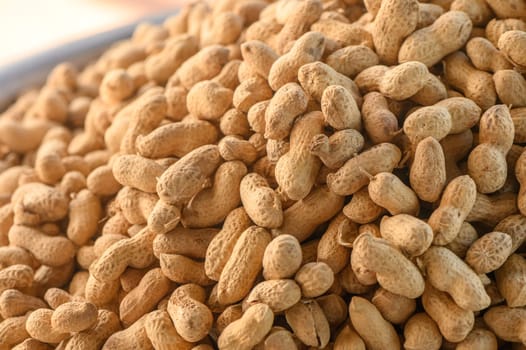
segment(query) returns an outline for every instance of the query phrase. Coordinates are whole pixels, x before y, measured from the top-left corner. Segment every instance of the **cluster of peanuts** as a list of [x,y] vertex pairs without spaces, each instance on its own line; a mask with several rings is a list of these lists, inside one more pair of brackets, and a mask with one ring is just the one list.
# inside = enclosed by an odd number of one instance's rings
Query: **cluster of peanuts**
[[80,71],[67,62],[56,66],[41,89],[25,91],[0,117],[0,349],[33,350],[61,349],[288,350],[324,349],[351,350],[526,349],[526,139],[526,2],[522,0],[223,0],[190,4],[161,25],[140,24],[130,39],[114,44],[100,58]]

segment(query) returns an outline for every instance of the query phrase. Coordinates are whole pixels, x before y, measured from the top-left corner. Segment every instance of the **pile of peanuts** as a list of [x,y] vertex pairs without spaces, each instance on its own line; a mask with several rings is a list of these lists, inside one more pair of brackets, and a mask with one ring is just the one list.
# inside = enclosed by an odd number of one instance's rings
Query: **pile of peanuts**
[[42,88],[24,92],[0,117],[0,350],[95,349],[255,350],[357,349],[459,350],[526,349],[526,131],[526,4],[525,0],[222,0],[190,4],[161,25],[139,24],[131,38],[117,43],[81,71],[69,63],[58,64]]

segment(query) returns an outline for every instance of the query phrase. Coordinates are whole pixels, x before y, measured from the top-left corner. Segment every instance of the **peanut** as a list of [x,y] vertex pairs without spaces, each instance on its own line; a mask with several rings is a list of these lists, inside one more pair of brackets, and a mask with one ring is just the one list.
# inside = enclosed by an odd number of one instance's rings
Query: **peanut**
[[429,202],[434,202],[439,199],[446,182],[446,167],[445,158],[442,147],[436,139],[430,136],[420,141],[416,146],[413,162],[410,169],[410,182],[411,186],[420,199]]
[[[379,59],[387,64],[396,64],[402,44],[406,37],[413,33],[416,28],[418,20],[418,2],[413,0],[405,0],[401,2],[390,0],[391,1],[381,2],[374,22],[372,34],[373,40]],[[400,21],[394,19],[400,17]]]
[[228,350],[232,349],[247,350],[251,349],[263,339],[271,329],[273,321],[273,314],[269,306],[265,304],[256,304],[248,309],[239,320],[237,320],[228,325],[221,334],[218,340],[218,345],[221,349]]
[[329,341],[330,331],[328,322],[322,310],[316,301],[307,299],[307,300],[298,302],[295,306],[285,311],[286,320],[292,329],[295,335],[305,344],[311,346],[324,348]]
[[233,160],[222,164],[217,168],[214,178],[213,186],[198,193],[182,211],[181,221],[184,226],[197,228],[204,227],[210,227],[222,222],[228,214],[239,205],[242,200],[238,191],[241,182],[247,172],[247,168],[242,162]]
[[[490,300],[484,288],[480,279],[473,270],[457,256],[446,248],[434,246],[428,249],[422,256],[422,261],[426,271],[428,280],[433,286],[439,290],[449,293],[457,305],[466,310],[477,311],[485,308],[489,306]],[[443,273],[444,269],[448,271],[446,279]]]
[[480,119],[480,127],[479,144],[470,154],[468,160],[468,172],[477,185],[477,190],[482,193],[491,193],[501,188],[505,184],[507,173],[507,169],[505,155],[510,149],[513,142],[514,128],[509,109],[503,105],[497,105],[487,110]]
[[[351,254],[351,264],[355,273],[359,274],[361,267],[370,271],[374,271],[379,284],[385,289],[393,293],[411,298],[415,298],[421,295],[424,289],[424,281],[420,272],[414,264],[408,259],[391,243],[386,240],[374,237],[369,233],[364,233],[357,237],[353,244],[353,250]],[[396,267],[397,272],[392,271],[394,264],[385,262],[388,261],[397,261]],[[399,282],[403,279],[403,283]]]
[[442,344],[442,336],[435,322],[425,313],[416,313],[408,320],[404,330],[404,338],[405,336],[404,348],[410,350],[417,350],[430,349],[439,350]]
[[398,62],[419,61],[425,64],[429,67],[439,62],[442,58],[464,46],[468,39],[472,29],[472,22],[466,13],[459,11],[449,11],[438,18],[431,26],[420,29],[414,32],[406,38],[400,47],[398,54]]
[[200,191],[205,181],[216,169],[220,163],[219,147],[209,145],[199,147],[190,152],[163,172],[157,183],[157,192],[161,200],[169,204],[182,204],[189,201],[195,195]]
[[[367,300],[357,296],[353,296],[349,305],[349,312],[352,325],[361,338],[362,338],[368,349],[384,349],[389,348],[396,349],[400,349],[400,340],[393,326],[385,320],[375,306]],[[368,325],[374,325],[374,328],[368,327]]]
[[276,192],[269,187],[267,181],[261,176],[255,173],[251,173],[243,177],[240,184],[239,189],[241,200],[248,215],[255,224],[262,227],[275,228],[281,226],[283,219],[283,214],[281,202]]
[[262,267],[262,260],[266,246],[271,242],[270,234],[265,229],[255,226],[251,226],[243,232],[236,242],[231,255],[223,269],[219,278],[218,285],[218,299],[221,304],[231,304],[240,300],[248,294],[256,278]]
[[380,225],[380,231],[383,238],[393,243],[401,249],[405,253],[411,257],[418,256],[424,253],[431,245],[433,238],[433,232],[430,226],[426,223],[410,215],[404,214],[399,214],[391,217],[384,216],[381,220]]
[[347,161],[338,171],[327,176],[327,185],[333,192],[339,195],[347,195],[352,194],[368,184],[370,178],[362,171],[364,170],[371,175],[375,175],[381,172],[392,171],[401,159],[401,152],[395,145],[388,143],[381,143]]

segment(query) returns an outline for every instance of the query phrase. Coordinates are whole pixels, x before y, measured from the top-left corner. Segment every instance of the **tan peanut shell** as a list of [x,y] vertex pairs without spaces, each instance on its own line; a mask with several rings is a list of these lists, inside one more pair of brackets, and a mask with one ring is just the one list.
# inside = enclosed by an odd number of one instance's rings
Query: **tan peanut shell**
[[170,204],[181,204],[188,201],[201,190],[204,183],[209,176],[214,172],[221,162],[218,147],[210,145],[200,147],[189,153],[171,166],[160,176],[157,185],[157,189],[160,199]]
[[319,134],[313,137],[310,147],[311,153],[317,155],[326,167],[332,169],[336,169],[340,167],[348,160],[360,152],[364,145],[364,138],[359,132],[353,129],[343,129],[345,130],[336,131],[330,138],[323,134]]
[[[455,302],[465,310],[476,311],[483,309],[489,306],[490,300],[486,292],[478,275],[465,263],[453,253],[446,248],[435,246],[428,249],[421,258],[426,271],[428,280],[433,286],[439,290],[449,293]],[[444,268],[448,271],[447,278],[444,277]]]
[[217,168],[214,178],[212,187],[199,192],[183,210],[181,220],[184,226],[188,227],[199,228],[214,226],[223,221],[230,211],[236,208],[240,204],[241,200],[238,190],[243,177],[247,174],[247,167],[241,161],[230,161],[222,164]]
[[381,172],[371,177],[368,187],[368,190],[371,200],[381,207],[385,208],[390,214],[395,215],[404,213],[406,214],[417,215],[420,209],[420,206],[418,198],[414,191],[403,183],[396,175],[386,172]]
[[317,227],[322,223],[328,220],[337,214],[343,206],[344,198],[330,191],[326,186],[315,188],[307,197],[295,203],[284,211],[283,222],[282,226],[273,230],[273,235],[286,234],[290,234],[297,238],[301,243],[312,235]]
[[205,120],[193,120],[186,122],[179,122],[163,125],[146,135],[138,137],[136,143],[138,153],[143,157],[152,158],[159,158],[173,156],[182,157],[194,149],[207,144],[215,143],[218,138],[217,128]]
[[375,203],[371,198],[368,191],[368,188],[363,188],[355,193],[352,197],[350,202],[343,208],[343,214],[347,217],[352,221],[359,224],[366,224],[375,221],[384,212],[383,208]]
[[424,107],[410,114],[405,120],[403,126],[403,130],[410,140],[412,144],[416,146],[419,142],[428,137],[431,136],[439,141],[451,132],[452,122],[449,112],[445,107],[435,106],[427,106],[429,107]]
[[340,85],[329,85],[323,92],[320,103],[322,112],[324,113],[325,122],[336,130],[349,129],[361,130],[361,116],[356,102],[350,92]]
[[405,336],[404,348],[410,350],[423,350],[425,349],[436,350],[440,349],[442,342],[442,336],[435,322],[425,313],[417,313],[410,318],[404,328],[404,338]]
[[524,320],[525,313],[523,308],[513,308],[506,306],[496,306],[489,309],[484,315],[484,321],[493,332],[501,339],[507,341],[524,343],[525,339],[524,332],[525,325]]
[[296,120],[291,132],[290,139],[290,150],[277,161],[275,173],[276,181],[289,199],[298,200],[305,198],[309,194],[316,179],[317,173],[321,165],[320,159],[310,153],[310,144],[312,137],[322,132],[323,128],[323,118],[321,112],[311,112]]
[[249,294],[243,301],[243,307],[248,308],[259,303],[263,303],[269,306],[273,312],[278,313],[290,308],[300,301],[302,294],[301,290],[297,283],[289,279],[275,279],[262,282],[254,286],[254,287]]
[[263,227],[274,228],[281,226],[283,218],[282,204],[277,194],[273,189],[269,187],[267,181],[260,175],[256,173],[252,173],[245,175],[241,181],[239,189],[242,203],[248,215],[255,224]]
[[270,100],[269,104],[265,111],[265,132],[264,134],[266,138],[280,140],[286,138],[289,134],[293,126],[295,118],[305,112],[307,108],[308,98],[307,96],[299,84],[295,83],[287,83],[278,89]]
[[376,53],[368,47],[364,45],[350,45],[337,50],[329,55],[326,60],[326,63],[338,72],[347,76],[354,77],[360,72],[368,67],[376,65],[379,63],[379,59]]
[[298,302],[297,304],[285,312],[286,321],[292,329],[295,335],[306,345],[320,347],[325,347],[329,341],[330,331],[328,322],[322,310],[316,301],[307,299],[307,300]]
[[384,348],[400,349],[400,340],[393,326],[385,320],[375,306],[367,300],[357,296],[353,296],[349,305],[349,311],[351,323],[356,331],[364,341],[368,349],[386,349]]
[[[374,237],[369,233],[363,233],[353,242],[353,250],[351,254],[351,264],[356,274],[362,268],[375,272],[379,284],[385,289],[393,293],[411,298],[415,298],[421,295],[424,289],[424,280],[418,268],[407,258],[391,243],[384,239]],[[393,261],[397,261],[397,272],[391,271],[392,265],[385,262],[386,260]]]
[[380,231],[383,238],[393,243],[408,255],[412,257],[421,255],[430,247],[433,239],[433,232],[430,226],[425,222],[407,214],[400,214],[389,217],[385,216],[381,219],[380,226]]
[[96,306],[90,303],[82,302],[69,302],[61,305],[55,309],[51,318],[51,326],[53,330],[65,333],[70,332],[80,332],[88,329],[95,325],[97,321],[98,314]]
[[472,29],[472,23],[466,12],[456,11],[449,11],[438,18],[431,26],[417,30],[407,37],[399,48],[398,57],[399,62],[415,61],[419,61],[425,64],[429,67],[439,62],[442,58],[464,46],[468,39]]
[[460,308],[451,298],[447,293],[439,291],[427,283],[422,299],[422,303],[425,311],[436,323],[441,333],[447,341],[455,342],[459,342],[466,338],[469,333],[472,329],[475,321],[473,312]]
[[270,235],[265,229],[255,226],[251,226],[241,234],[234,246],[232,253],[222,271],[218,281],[218,299],[221,304],[231,304],[240,300],[248,294],[257,275],[261,271],[263,255],[266,247],[271,241]]
[[392,293],[382,288],[376,289],[376,291],[371,301],[386,320],[394,324],[403,324],[415,312],[416,306],[416,301],[412,299]]
[[429,202],[434,202],[438,200],[446,183],[446,169],[445,158],[442,147],[436,139],[430,136],[424,139],[417,144],[414,156],[413,162],[410,169],[410,181],[411,187],[420,199]]
[[218,340],[219,347],[226,350],[231,349],[241,349],[248,350],[252,348],[263,339],[271,329],[273,321],[273,314],[269,306],[265,304],[258,304],[249,308],[240,319],[233,322],[225,328]]
[[275,91],[287,83],[297,81],[298,77],[297,76],[298,69],[305,64],[317,61],[321,58],[325,47],[325,39],[322,33],[316,32],[307,32],[297,39],[292,46],[289,52],[279,57],[272,65],[269,72],[268,81],[271,88]]
[[[418,1],[408,0],[398,1],[390,0],[381,3],[378,10],[373,27],[372,34],[374,45],[378,54],[380,61],[390,64],[396,64],[398,60],[399,51],[405,38],[415,31],[418,20]],[[400,21],[396,21],[395,18],[400,18]]]
[[331,191],[339,195],[349,195],[354,193],[369,183],[369,177],[362,171],[364,170],[371,175],[375,175],[381,172],[392,171],[401,159],[401,152],[396,146],[390,143],[381,143],[363,152],[357,156],[352,158],[343,165],[338,171],[327,176],[327,184]]
[[474,101],[482,110],[486,110],[495,104],[497,95],[491,74],[477,69],[471,64],[468,57],[464,54],[460,52],[456,52],[446,57],[444,61],[445,71],[444,77],[446,82],[463,93],[464,96]]
[[286,234],[282,234],[274,238],[267,246],[264,253],[262,262],[263,270],[263,275],[267,280],[289,278],[294,275],[299,268],[302,261],[302,253],[300,245],[297,239],[293,236]]
[[466,262],[479,274],[492,272],[498,269],[507,259],[510,256],[512,247],[512,238],[507,234],[502,232],[494,231],[495,232],[490,232],[477,239],[466,252]]
[[324,262],[313,262],[303,265],[296,273],[295,280],[300,286],[303,297],[308,298],[313,298],[323,295],[331,287],[334,281],[334,273],[330,267]]
[[219,280],[221,273],[231,254],[238,239],[245,230],[252,225],[251,221],[244,208],[236,208],[226,218],[224,222],[223,227],[219,233],[212,239],[206,251],[205,264],[204,264],[206,273],[208,277],[214,280]]
[[525,274],[526,262],[524,258],[517,254],[513,254],[508,257],[506,261],[495,273],[497,287],[500,293],[505,299],[509,307],[520,307],[526,305],[525,282]]
[[385,142],[391,142],[395,136],[399,128],[398,125],[398,119],[389,108],[387,99],[380,92],[370,92],[364,96],[364,101],[362,107],[362,117],[365,131],[370,138],[375,144]]
[[345,235],[349,235],[357,231],[357,226],[353,221],[348,220],[346,216],[341,213],[332,219],[327,229],[321,237],[317,247],[317,261],[326,263],[332,270],[336,274],[345,268],[348,264],[350,252],[344,245],[340,244],[340,236]]
[[169,232],[157,235],[153,242],[153,251],[155,256],[159,257],[161,253],[176,254],[187,256],[187,257],[200,259],[205,258],[207,248],[211,241],[221,230],[213,228],[197,229],[190,229],[179,226]]
[[458,177],[451,181],[445,189],[439,206],[431,215],[428,221],[435,235],[433,242],[440,245],[444,245],[454,240],[460,230],[462,224],[469,214],[475,203],[477,193],[474,181],[468,175]]

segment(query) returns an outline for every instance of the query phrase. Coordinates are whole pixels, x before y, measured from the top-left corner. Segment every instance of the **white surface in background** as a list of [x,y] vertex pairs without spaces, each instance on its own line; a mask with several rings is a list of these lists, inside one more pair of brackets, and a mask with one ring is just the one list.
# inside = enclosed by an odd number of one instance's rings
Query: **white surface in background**
[[144,16],[173,8],[186,2],[185,0],[0,0],[0,66],[29,56],[40,51],[83,37],[120,26],[138,19]]

